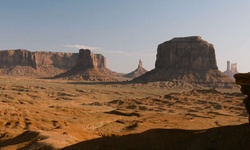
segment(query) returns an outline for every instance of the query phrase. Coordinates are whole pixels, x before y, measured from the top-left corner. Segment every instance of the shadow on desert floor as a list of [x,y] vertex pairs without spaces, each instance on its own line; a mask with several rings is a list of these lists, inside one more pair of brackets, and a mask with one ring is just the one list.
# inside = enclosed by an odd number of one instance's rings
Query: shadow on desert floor
[[202,130],[193,130],[171,129],[153,129],[140,133],[121,136],[112,136],[99,138],[86,141],[71,145],[62,149],[63,150],[71,150],[84,149],[93,150],[102,149],[117,150],[115,149],[124,150],[153,149],[158,150],[176,149],[177,150],[185,149],[194,150],[198,149],[200,150],[204,149],[208,150],[225,149],[239,149],[243,150],[246,149],[250,149],[250,140],[249,142],[250,134],[250,124],[241,124],[243,125],[227,126],[219,127]]

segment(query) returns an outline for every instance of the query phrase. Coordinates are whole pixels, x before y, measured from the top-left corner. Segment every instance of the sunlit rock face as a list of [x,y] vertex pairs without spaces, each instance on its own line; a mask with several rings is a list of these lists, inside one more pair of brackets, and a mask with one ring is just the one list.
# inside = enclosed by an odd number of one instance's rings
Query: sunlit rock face
[[33,52],[29,51],[25,49],[18,49],[14,50],[0,50],[0,75],[5,76],[15,76],[32,77],[36,78],[45,77],[51,77],[65,72],[76,66],[82,68],[98,68],[100,72],[107,74],[112,74],[112,71],[106,67],[106,59],[103,55],[99,54],[94,54],[89,51],[91,50],[80,50],[79,53],[52,52],[41,51]]
[[15,50],[4,50],[0,51],[0,66],[2,67],[15,66],[19,65],[20,66],[32,66],[30,67],[36,68],[36,66],[35,59],[33,55],[30,51],[23,49],[19,49]]

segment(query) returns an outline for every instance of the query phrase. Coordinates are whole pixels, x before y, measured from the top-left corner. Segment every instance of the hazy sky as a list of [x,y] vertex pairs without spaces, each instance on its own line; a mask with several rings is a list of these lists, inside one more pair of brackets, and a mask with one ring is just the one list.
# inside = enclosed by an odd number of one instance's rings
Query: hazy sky
[[78,52],[79,48],[89,48],[95,53],[100,53],[106,56],[108,68],[114,71],[121,72],[129,72],[135,70],[141,58],[145,69],[150,70],[154,68],[156,57],[156,52],[158,44],[176,37],[191,36],[198,35],[208,42],[213,44],[216,50],[217,63],[220,70],[223,71],[226,69],[226,61],[229,60],[233,63],[238,63],[238,72],[250,72],[250,1],[246,0],[160,0],[1,0],[0,7],[0,49],[27,49],[33,51],[51,51]]

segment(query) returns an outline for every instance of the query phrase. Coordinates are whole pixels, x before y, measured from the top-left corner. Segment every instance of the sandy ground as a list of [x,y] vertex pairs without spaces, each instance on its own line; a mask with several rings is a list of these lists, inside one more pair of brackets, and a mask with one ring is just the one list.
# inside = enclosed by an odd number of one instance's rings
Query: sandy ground
[[240,149],[246,149],[250,148],[250,143],[246,140],[250,138],[250,127],[247,123],[248,119],[243,103],[244,95],[240,94],[239,88],[235,90],[213,89],[182,89],[181,87],[167,88],[161,83],[135,84],[79,82],[56,80],[28,79],[18,78],[0,78],[0,149],[5,150],[20,149],[18,150],[33,149],[229,149],[233,148]]

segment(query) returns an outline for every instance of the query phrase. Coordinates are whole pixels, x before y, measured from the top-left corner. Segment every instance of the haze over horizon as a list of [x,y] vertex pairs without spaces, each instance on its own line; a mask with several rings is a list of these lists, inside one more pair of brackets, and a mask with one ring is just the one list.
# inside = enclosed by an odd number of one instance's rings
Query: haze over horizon
[[52,0],[35,1],[29,0],[9,0],[7,1],[2,1],[0,7],[0,17],[2,21],[0,25],[0,50],[15,49],[27,49],[31,51],[46,51],[73,52],[77,53],[80,48],[86,48],[91,50],[95,53],[102,53],[107,59],[107,65],[112,71],[127,73],[133,71],[137,66],[140,58],[142,59],[144,68],[150,70],[154,68],[156,57],[157,47],[158,45],[175,37],[200,36],[205,40],[214,45],[216,52],[217,64],[220,71],[225,71],[227,61],[231,61],[231,63],[238,63],[238,72],[250,72],[249,63],[250,49],[250,32],[249,28],[250,20],[250,1],[238,0],[206,0],[202,1],[196,0],[187,1],[181,0],[177,1],[163,0],[149,1],[151,0],[136,0],[132,1],[116,0],[108,0],[104,1],[98,0]]

